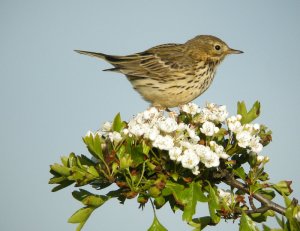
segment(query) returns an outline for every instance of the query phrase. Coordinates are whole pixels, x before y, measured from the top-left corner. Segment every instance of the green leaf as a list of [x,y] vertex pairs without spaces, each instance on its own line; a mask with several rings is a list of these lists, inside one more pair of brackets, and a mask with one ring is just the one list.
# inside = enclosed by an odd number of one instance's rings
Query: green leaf
[[76,211],[68,220],[69,223],[85,223],[91,214],[94,210],[96,208],[90,207],[86,207],[82,208]]
[[255,184],[250,185],[249,190],[250,188],[250,193],[252,194],[262,189],[263,186],[260,184],[256,182]]
[[251,109],[247,112],[247,109],[244,101],[240,102],[238,102],[237,107],[237,114],[240,114],[242,117],[241,122],[242,124],[246,124],[251,122],[257,118],[260,114],[260,102],[256,101],[253,105]]
[[240,167],[236,169],[233,169],[233,173],[237,176],[241,178],[243,180],[247,179],[246,178],[246,174],[243,167]]
[[278,224],[281,228],[284,228],[285,226],[285,221],[283,215],[281,219],[276,215],[275,217]]
[[180,195],[184,189],[184,186],[178,183],[175,183],[171,181],[167,181],[165,187],[165,189],[163,189],[162,195],[168,195],[168,193],[172,192],[172,194],[174,197],[177,203],[181,204],[182,206],[183,204],[183,202],[181,200]]
[[247,114],[247,109],[244,101],[240,102],[238,102],[237,105],[237,114],[241,115],[243,119]]
[[194,215],[196,210],[196,206],[198,201],[203,202],[207,202],[208,200],[206,196],[204,194],[201,189],[201,186],[199,182],[195,183],[196,182],[192,182],[188,185],[190,186],[184,190],[181,194],[179,194],[180,199],[183,203],[185,205],[184,207],[184,211],[182,215],[182,219],[188,222],[192,220],[193,215]]
[[101,145],[103,142],[99,134],[97,132],[95,135],[91,134],[88,136],[83,137],[83,140],[87,147],[89,151],[94,157],[103,161],[104,160],[102,151],[102,147]]
[[154,201],[154,203],[156,207],[156,209],[158,209],[162,207],[166,202],[165,197],[161,196],[157,197],[156,197]]
[[135,167],[139,165],[144,162],[144,160],[143,145],[141,144],[133,148],[131,155],[131,157],[133,161],[133,166],[135,166]]
[[84,205],[93,206],[91,207],[96,207],[96,208],[104,204],[109,198],[109,197],[101,195],[91,195],[89,196],[88,196],[82,200],[82,202]]
[[209,212],[213,223],[218,224],[220,220],[220,217],[217,213],[216,215],[216,210],[219,210],[220,208],[218,196],[217,196],[214,188],[209,184],[209,194],[208,198],[209,200],[208,202]]
[[113,121],[112,127],[113,131],[120,132],[125,126],[125,124],[121,119],[120,113],[118,113],[115,117]]
[[151,149],[151,147],[146,144],[145,141],[143,141],[142,146],[143,148],[143,152],[142,150],[143,154],[146,154],[144,155],[148,156],[148,154]]
[[98,172],[94,166],[90,166],[87,171],[89,173],[96,177],[99,177],[99,173]]
[[149,231],[167,231],[167,230],[158,220],[155,214],[154,213],[154,218],[153,222],[151,226],[148,230]]
[[193,230],[195,231],[199,231],[203,230],[206,226],[210,225],[212,221],[210,216],[204,216],[206,217],[194,218],[190,223],[189,221],[189,225],[190,225],[196,228],[196,229]]
[[259,230],[256,226],[252,219],[243,212],[240,220],[240,226],[239,230],[242,231],[259,231]]
[[88,191],[83,189],[79,189],[78,191],[74,191],[72,192],[72,196],[77,200],[81,202],[82,200],[88,196],[93,195],[93,194]]
[[280,194],[283,195],[283,194],[287,196],[289,196],[293,191],[290,186],[292,182],[290,181],[281,181],[276,184],[273,184],[272,187],[273,188]]
[[256,101],[253,105],[249,112],[247,114],[247,121],[244,123],[249,123],[256,119],[260,114],[260,102],[258,101]]
[[259,189],[259,194],[261,194],[266,198],[270,200],[271,200],[276,196],[274,191],[273,190],[261,189],[260,191]]
[[58,191],[64,188],[69,186],[70,185],[74,183],[74,181],[65,180],[65,181],[60,182],[58,186],[55,187],[50,191],[54,192]]
[[54,163],[56,164],[51,165],[50,168],[52,170],[62,176],[70,176],[71,172],[69,168],[59,164]]

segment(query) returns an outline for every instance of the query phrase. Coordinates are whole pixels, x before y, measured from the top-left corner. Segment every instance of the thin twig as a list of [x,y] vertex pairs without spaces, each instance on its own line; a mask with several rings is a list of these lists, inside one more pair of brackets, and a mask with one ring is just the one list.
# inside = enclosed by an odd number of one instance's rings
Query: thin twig
[[262,195],[258,193],[255,193],[251,194],[250,191],[246,185],[237,180],[228,172],[223,182],[230,186],[238,189],[246,193],[251,196],[257,200],[262,203],[263,206],[261,208],[257,209],[253,209],[253,211],[258,211],[262,210],[265,211],[269,209],[274,211],[282,215],[286,215],[285,214],[286,209],[280,205],[266,198]]

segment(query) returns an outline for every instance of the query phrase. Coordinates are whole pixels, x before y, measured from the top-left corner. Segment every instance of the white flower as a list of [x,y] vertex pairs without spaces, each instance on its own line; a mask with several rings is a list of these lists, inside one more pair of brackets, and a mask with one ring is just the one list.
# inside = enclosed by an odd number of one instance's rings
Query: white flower
[[149,120],[158,115],[159,113],[156,107],[152,107],[147,110],[143,112],[143,117],[145,120]]
[[158,148],[162,150],[170,150],[174,145],[173,138],[171,136],[167,135],[166,136],[158,135],[154,141],[153,144],[153,146]]
[[102,131],[104,132],[108,132],[111,131],[112,127],[112,124],[109,122],[105,122],[102,127]]
[[180,147],[182,147],[187,149],[192,148],[192,144],[188,141],[187,140],[183,140],[178,143],[182,146]]
[[265,157],[261,155],[258,155],[257,158],[257,162],[259,163],[263,162],[263,161]]
[[177,131],[183,131],[187,129],[188,129],[188,125],[185,124],[181,122],[181,123],[178,124]]
[[207,136],[212,136],[219,131],[219,128],[215,126],[215,124],[211,122],[207,121],[202,125],[202,128],[200,128],[200,131],[206,135]]
[[194,150],[199,157],[201,158],[205,156],[205,153],[210,151],[210,148],[206,146],[198,144],[197,144],[193,146]]
[[189,127],[186,127],[186,131],[187,131],[189,136],[194,143],[197,143],[200,139],[200,137],[196,135],[196,134],[195,130]]
[[240,120],[242,119],[242,115],[238,114],[236,116],[237,120],[241,121]]
[[263,163],[267,163],[269,161],[269,157],[268,156],[264,156],[258,155],[257,157],[257,161],[259,164],[263,162]]
[[180,156],[181,158],[182,149],[178,147],[174,147],[169,150],[169,155],[171,160],[178,161],[178,162],[182,160],[181,159]]
[[227,119],[227,125],[229,129],[230,130],[235,133],[237,133],[241,131],[242,130],[242,126],[240,121],[241,117],[242,116],[238,115],[236,116],[232,116]]
[[298,211],[295,215],[296,220],[299,222],[300,222],[300,211]]
[[115,131],[114,132],[110,132],[108,135],[111,142],[116,142],[117,143],[121,141],[122,139],[122,137],[120,133]]
[[237,132],[236,138],[238,141],[238,145],[243,148],[247,148],[245,147],[249,146],[249,144],[251,140],[252,136],[251,136],[250,132],[246,131],[242,131],[238,133]]
[[163,118],[158,121],[158,127],[159,127],[161,131],[168,133],[170,133],[174,131],[178,128],[178,125],[174,118]]
[[201,162],[208,168],[220,166],[218,165],[220,164],[218,155],[209,149],[209,150],[204,153],[201,157]]
[[92,135],[93,138],[95,135],[92,131],[88,130],[85,136],[86,137],[88,137]]
[[228,159],[230,156],[224,151],[224,147],[220,145],[219,145],[214,141],[210,141],[210,146],[215,153],[221,158],[224,159]]
[[189,149],[188,149],[184,151],[181,161],[183,167],[185,168],[192,169],[199,164],[200,160],[198,156],[193,150]]
[[230,205],[232,202],[232,195],[230,191],[228,190],[225,191],[221,189],[218,189],[218,192],[220,199],[228,205]]
[[254,124],[253,125],[254,130],[258,130],[256,131],[260,130],[260,125],[256,123]]
[[261,137],[252,137],[252,138],[249,143],[249,146],[253,152],[258,153],[262,151],[263,147],[263,146],[260,142],[259,144],[260,138]]
[[221,105],[223,106],[219,106],[217,114],[217,120],[220,122],[224,122],[226,119],[228,115],[228,112],[225,105]]
[[239,133],[237,132],[241,131],[242,127],[240,121],[234,121],[236,122],[232,122],[228,123],[228,126],[229,130],[230,130],[235,133]]
[[199,114],[195,119],[195,122],[202,123],[203,123],[208,120],[209,116],[211,113],[207,108],[202,108],[204,109],[200,109]]
[[145,132],[145,137],[151,139],[149,140],[154,141],[157,137],[159,134],[159,129],[158,131],[157,127],[152,127],[154,128],[150,128],[147,132],[146,134]]
[[126,127],[125,129],[124,129],[121,131],[125,136],[128,135],[129,131]]
[[199,175],[200,171],[199,170],[199,166],[195,166],[192,170],[192,173],[195,175]]
[[188,114],[194,115],[199,112],[199,108],[198,105],[197,105],[193,103],[189,103],[187,104],[182,106],[181,109],[182,111],[187,113]]
[[138,137],[143,135],[145,132],[144,128],[146,127],[140,124],[130,124],[129,122],[128,128],[129,132],[134,135]]

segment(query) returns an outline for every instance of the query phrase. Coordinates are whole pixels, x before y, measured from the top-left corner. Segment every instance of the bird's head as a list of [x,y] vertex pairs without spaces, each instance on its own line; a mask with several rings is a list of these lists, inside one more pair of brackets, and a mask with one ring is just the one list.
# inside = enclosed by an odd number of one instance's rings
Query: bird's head
[[214,36],[208,35],[200,35],[186,42],[185,46],[186,45],[191,54],[194,59],[201,60],[211,59],[214,60],[219,61],[223,60],[226,55],[231,54],[239,54],[243,53],[242,51],[233,49],[228,46],[225,42],[218,38]]

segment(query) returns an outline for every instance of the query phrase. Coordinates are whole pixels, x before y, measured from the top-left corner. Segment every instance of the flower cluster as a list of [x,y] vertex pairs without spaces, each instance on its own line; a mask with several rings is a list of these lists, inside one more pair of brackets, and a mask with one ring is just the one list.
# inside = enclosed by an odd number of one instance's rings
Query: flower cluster
[[242,125],[241,122],[242,116],[240,115],[236,115],[238,116],[232,116],[228,118],[227,119],[227,123],[229,130],[231,130],[236,136],[237,142],[238,140],[238,145],[243,148],[247,148],[249,147],[253,152],[258,153],[262,151],[263,146],[260,142],[260,138],[258,134],[260,130],[260,125],[258,124],[246,124]]
[[[228,129],[235,135],[239,146],[243,148],[248,148],[257,153],[261,151],[262,147],[258,133],[261,127],[257,124],[249,124],[241,125],[241,115],[233,116],[228,118],[228,113],[225,106],[221,106],[211,103],[206,104],[205,108],[199,108],[195,103],[190,103],[180,107],[179,114],[175,112],[168,113],[158,110],[154,106],[145,111],[138,114],[131,120],[127,124],[120,132],[113,131],[111,123],[106,122],[99,133],[111,141],[114,145],[118,144],[128,136],[138,140],[147,140],[153,148],[167,151],[170,159],[182,165],[182,167],[189,169],[196,175],[200,174],[199,165],[201,163],[207,168],[218,167],[220,164],[220,159],[228,159],[229,155],[225,152],[224,147],[217,142],[214,138],[224,123],[227,122]],[[180,115],[186,115],[190,116],[193,123],[187,124],[180,119]]]

